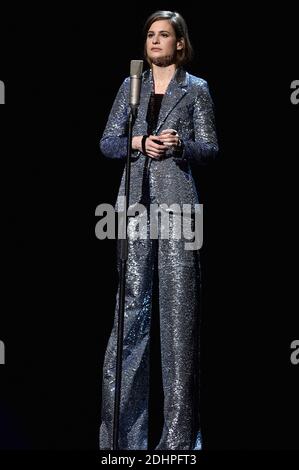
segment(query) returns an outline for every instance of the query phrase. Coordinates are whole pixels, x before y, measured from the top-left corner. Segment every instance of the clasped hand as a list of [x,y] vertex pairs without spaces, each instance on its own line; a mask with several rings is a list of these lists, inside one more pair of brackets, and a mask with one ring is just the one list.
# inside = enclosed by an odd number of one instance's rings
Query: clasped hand
[[[176,130],[172,129],[165,129],[158,135],[151,135],[146,138],[145,143],[145,147],[146,153],[150,158],[158,159],[165,155],[166,151],[170,148],[175,148],[180,146],[180,139]],[[136,137],[132,138],[139,140],[138,144],[138,149],[142,151],[141,144],[142,136]]]

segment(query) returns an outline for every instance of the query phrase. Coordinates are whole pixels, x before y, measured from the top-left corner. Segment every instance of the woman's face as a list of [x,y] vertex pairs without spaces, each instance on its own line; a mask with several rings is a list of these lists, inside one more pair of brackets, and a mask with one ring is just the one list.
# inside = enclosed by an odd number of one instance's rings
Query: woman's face
[[173,27],[168,20],[156,20],[150,27],[147,34],[146,45],[147,56],[153,64],[162,66],[166,66],[175,63],[176,53],[177,50],[182,49],[183,45],[182,40],[178,41]]

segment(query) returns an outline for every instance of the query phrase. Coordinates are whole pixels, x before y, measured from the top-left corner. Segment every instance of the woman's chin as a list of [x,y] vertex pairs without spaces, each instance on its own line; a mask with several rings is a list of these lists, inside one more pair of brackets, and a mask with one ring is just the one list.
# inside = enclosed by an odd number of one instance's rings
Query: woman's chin
[[174,57],[172,56],[161,56],[159,57],[152,57],[150,58],[152,63],[153,64],[157,66],[164,67],[168,66],[174,63]]

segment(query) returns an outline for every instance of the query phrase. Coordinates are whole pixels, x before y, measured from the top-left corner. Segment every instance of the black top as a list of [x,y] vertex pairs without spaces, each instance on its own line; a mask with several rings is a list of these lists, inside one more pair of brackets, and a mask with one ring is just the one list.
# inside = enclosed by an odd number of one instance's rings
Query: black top
[[[158,119],[162,100],[164,95],[162,94],[156,94],[152,92],[150,96],[146,118],[146,121],[148,125],[147,130],[147,134],[150,135],[154,132],[157,126]],[[150,200],[149,179],[149,172],[148,172],[150,161],[150,159],[146,154],[144,167],[143,171],[142,192],[142,196],[139,202],[146,207],[148,206]]]
[[150,96],[150,98],[147,113],[146,120],[148,124],[148,128],[147,131],[148,135],[151,135],[156,128],[158,120],[161,104],[164,94],[156,94],[152,92]]

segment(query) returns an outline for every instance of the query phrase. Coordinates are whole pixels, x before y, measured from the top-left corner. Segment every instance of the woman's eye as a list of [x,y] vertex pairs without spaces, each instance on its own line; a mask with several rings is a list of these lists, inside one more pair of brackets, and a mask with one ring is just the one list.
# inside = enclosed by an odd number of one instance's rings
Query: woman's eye
[[[152,33],[148,33],[147,37],[150,38],[151,38],[155,35]],[[168,34],[166,33],[161,33],[161,36],[167,38],[168,36]]]

